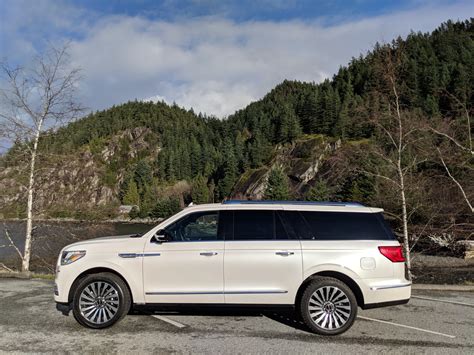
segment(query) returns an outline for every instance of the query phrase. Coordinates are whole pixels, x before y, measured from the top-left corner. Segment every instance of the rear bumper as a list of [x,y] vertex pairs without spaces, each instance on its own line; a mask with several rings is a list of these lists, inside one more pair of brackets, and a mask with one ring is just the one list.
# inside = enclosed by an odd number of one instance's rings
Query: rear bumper
[[411,296],[411,282],[407,280],[385,280],[382,282],[379,280],[372,280],[372,282],[365,283],[363,288],[364,302],[364,306],[361,308],[372,308],[404,304],[408,302]]
[[409,301],[409,299],[404,299],[406,300],[401,300],[391,301],[376,303],[366,304],[362,307],[361,308],[365,310],[365,309],[369,309],[385,307],[400,305],[407,304]]
[[370,289],[372,291],[376,291],[390,289],[394,289],[410,287],[411,289],[411,282],[407,281],[407,282],[396,283],[392,284],[384,284],[371,286]]

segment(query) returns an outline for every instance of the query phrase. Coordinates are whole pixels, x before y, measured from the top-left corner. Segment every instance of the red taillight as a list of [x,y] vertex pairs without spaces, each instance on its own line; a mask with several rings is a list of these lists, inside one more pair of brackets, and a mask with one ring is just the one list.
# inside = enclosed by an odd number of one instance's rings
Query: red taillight
[[378,248],[381,254],[388,258],[390,261],[395,262],[404,262],[405,260],[401,246],[379,246]]

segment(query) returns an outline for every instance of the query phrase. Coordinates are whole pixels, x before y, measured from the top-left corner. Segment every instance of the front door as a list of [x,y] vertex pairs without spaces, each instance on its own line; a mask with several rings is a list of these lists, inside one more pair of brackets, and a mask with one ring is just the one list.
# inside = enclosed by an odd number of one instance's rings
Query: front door
[[224,303],[223,288],[223,270],[224,242],[220,235],[218,225],[219,213],[215,211],[190,213],[165,228],[166,234],[170,240],[161,244],[151,241],[145,247],[143,261],[145,303]]
[[302,281],[302,257],[300,243],[298,239],[292,239],[292,234],[285,228],[279,212],[270,210],[237,210],[222,212],[226,214],[233,214],[227,220],[233,220],[233,230],[226,233],[224,267],[225,281],[224,293],[226,304],[293,304],[297,290]]

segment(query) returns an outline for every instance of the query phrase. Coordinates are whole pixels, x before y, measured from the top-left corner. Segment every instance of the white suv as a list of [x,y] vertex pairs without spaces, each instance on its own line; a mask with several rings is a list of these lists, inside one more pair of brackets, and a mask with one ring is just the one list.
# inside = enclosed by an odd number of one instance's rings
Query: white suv
[[355,320],[358,306],[363,309],[408,303],[411,292],[411,284],[406,278],[402,249],[383,218],[382,210],[352,203],[320,203],[253,201],[228,201],[221,204],[200,205],[189,207],[153,228],[143,235],[99,238],[72,244],[62,249],[57,266],[55,296],[58,310],[67,315],[71,309],[77,321],[82,325],[93,328],[105,328],[115,323],[125,316],[132,307],[181,306],[187,304],[197,308],[201,305],[238,306],[258,305],[263,309],[284,305],[294,307],[311,331],[325,335],[337,335],[349,329]]

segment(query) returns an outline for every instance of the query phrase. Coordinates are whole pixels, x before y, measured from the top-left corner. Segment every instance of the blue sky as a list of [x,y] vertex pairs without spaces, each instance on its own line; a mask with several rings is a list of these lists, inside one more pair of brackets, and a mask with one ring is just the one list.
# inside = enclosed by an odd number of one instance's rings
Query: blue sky
[[427,32],[449,19],[465,19],[474,13],[474,1],[430,1],[416,0],[386,1],[365,0],[349,1],[244,0],[238,1],[194,0],[166,1],[138,0],[133,1],[77,0],[0,0],[0,58],[15,64],[26,64],[49,43],[60,44],[66,41],[70,42],[71,65],[82,68],[83,76],[79,89],[81,102],[92,110],[101,109],[133,99],[150,99],[174,102],[196,111],[223,117],[261,97],[284,79],[292,79],[319,82],[333,75],[341,65],[345,65],[353,57],[370,50],[376,42],[388,42],[398,35],[405,36],[412,30]]
[[[237,21],[262,21],[285,21],[289,19],[307,19],[311,20],[318,18],[327,23],[333,23],[346,18],[353,19],[379,15],[393,11],[398,11],[415,7],[419,2],[403,0],[395,1],[391,0],[383,1],[377,0],[345,1],[337,0],[331,1],[297,0],[264,0],[260,1],[250,0],[231,1],[225,0],[202,0],[156,1],[152,0],[114,1],[80,0],[72,3],[94,11],[101,15],[118,14],[125,14],[129,16],[141,16],[153,19],[173,20],[192,17],[211,16],[225,17]],[[445,0],[445,4],[450,3]]]

